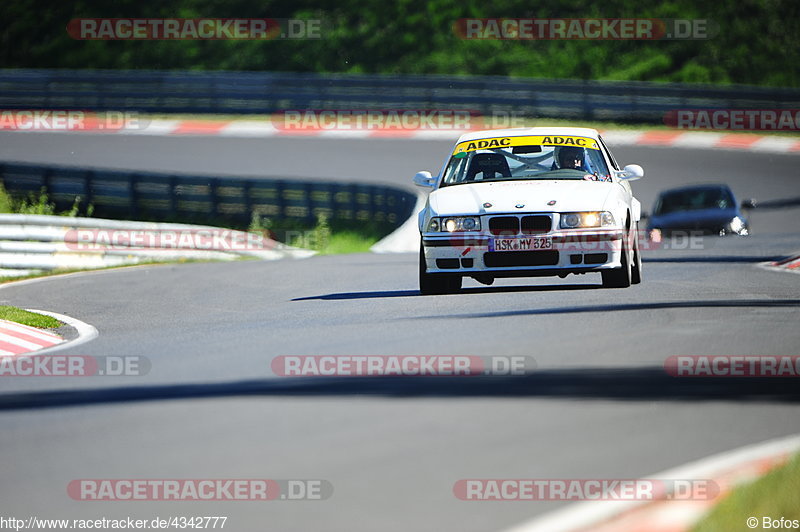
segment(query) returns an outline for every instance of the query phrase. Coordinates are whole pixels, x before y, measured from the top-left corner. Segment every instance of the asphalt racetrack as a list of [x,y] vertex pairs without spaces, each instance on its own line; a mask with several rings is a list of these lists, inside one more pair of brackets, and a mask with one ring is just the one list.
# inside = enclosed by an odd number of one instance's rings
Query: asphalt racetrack
[[[147,357],[149,374],[137,377],[5,378],[0,382],[0,497],[22,517],[83,518],[194,515],[228,516],[226,530],[445,531],[498,531],[567,504],[563,502],[466,502],[452,495],[455,482],[471,478],[639,478],[723,451],[800,431],[800,388],[794,380],[683,379],[666,376],[662,365],[672,355],[799,355],[800,276],[758,268],[757,264],[800,251],[799,211],[790,209],[753,213],[751,238],[705,238],[700,249],[662,249],[644,252],[644,283],[624,290],[600,289],[600,274],[554,278],[500,280],[489,288],[468,280],[460,295],[418,296],[416,254],[362,254],[267,262],[206,263],[154,266],[80,274],[2,288],[2,303],[63,313],[95,325],[101,336],[64,354]],[[276,176],[384,182],[407,188],[416,170],[437,171],[451,143],[442,141],[295,139],[165,138],[0,132],[0,160],[222,175]],[[642,164],[646,177],[632,186],[647,211],[659,190],[686,183],[726,182],[740,198],[774,199],[799,196],[798,155],[623,146],[612,150],[619,162]],[[70,480],[106,478],[222,478],[325,479],[333,485],[333,496],[323,501],[214,502],[83,502],[66,495]],[[274,376],[269,363],[279,355],[376,355],[428,355],[529,356],[536,360],[537,370],[526,377],[298,379]]]

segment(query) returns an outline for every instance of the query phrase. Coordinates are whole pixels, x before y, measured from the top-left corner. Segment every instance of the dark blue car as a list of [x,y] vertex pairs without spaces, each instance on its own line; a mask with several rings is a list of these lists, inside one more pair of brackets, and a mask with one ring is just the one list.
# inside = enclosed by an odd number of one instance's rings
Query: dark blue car
[[750,230],[748,221],[741,209],[753,208],[754,204],[753,200],[748,200],[739,205],[731,189],[727,185],[713,184],[691,186],[667,190],[660,193],[648,222],[648,231],[651,235],[655,232],[665,236],[676,234],[684,235],[689,234],[748,235]]

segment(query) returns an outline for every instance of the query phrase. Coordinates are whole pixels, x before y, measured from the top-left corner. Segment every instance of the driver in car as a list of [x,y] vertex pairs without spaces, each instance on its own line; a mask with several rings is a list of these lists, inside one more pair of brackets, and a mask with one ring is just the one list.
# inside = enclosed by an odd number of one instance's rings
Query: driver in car
[[561,147],[558,152],[557,156],[558,164],[560,169],[573,169],[583,171],[587,171],[584,165],[584,149],[579,147]]
[[579,147],[561,147],[557,153],[558,169],[572,169],[587,172],[583,180],[598,181],[606,181],[610,180],[610,176],[601,176],[596,172],[592,172],[584,165],[585,155],[584,149]]

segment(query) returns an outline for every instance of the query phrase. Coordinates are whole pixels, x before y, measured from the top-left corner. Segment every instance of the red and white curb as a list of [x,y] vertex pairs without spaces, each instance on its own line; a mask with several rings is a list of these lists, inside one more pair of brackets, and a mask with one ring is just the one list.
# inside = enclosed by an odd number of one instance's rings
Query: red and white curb
[[[278,128],[268,120],[235,120],[231,121],[199,120],[165,120],[155,119],[147,122],[147,126],[138,128],[88,129],[81,130],[53,129],[47,131],[133,135],[170,136],[208,136],[264,138],[269,137],[351,139],[370,139],[383,138],[417,140],[455,140],[462,134],[472,130],[440,129],[431,130],[425,129],[330,129],[314,128],[292,129]],[[753,134],[749,133],[658,130],[642,131],[609,130],[600,132],[607,143],[613,146],[631,145],[710,149],[725,149],[775,153],[800,153],[800,138],[784,136]]]
[[[74,328],[77,334],[75,338],[67,340],[56,334],[36,328],[0,319],[0,357],[11,356],[23,356],[29,354],[42,355],[68,348],[75,347],[96,338],[99,334],[95,327],[72,317],[52,312],[33,309],[25,309],[30,312],[50,316]],[[13,284],[29,284],[33,281],[39,281],[51,278],[46,277],[6,283],[3,287]]]
[[[74,338],[51,347],[36,352],[36,354],[46,354],[63,349],[72,348],[90,341],[99,336],[99,332],[94,326],[72,317],[54,312],[32,309],[26,309],[28,311],[49,316],[54,318],[72,327],[78,335]],[[48,279],[48,276],[36,279],[26,280],[31,281],[41,279]],[[18,283],[24,283],[25,281],[18,281]]]
[[671,131],[654,130],[650,131],[634,131],[611,130],[600,133],[605,141],[612,146],[628,145],[669,147],[703,149],[724,149],[774,153],[800,153],[800,139],[796,138],[766,135],[739,133],[726,133]]
[[65,341],[61,336],[44,330],[13,322],[6,320],[0,320],[0,356],[11,356],[25,354],[55,346]]
[[761,268],[774,271],[786,272],[800,274],[800,255],[795,255],[779,261],[770,262],[766,262],[759,264]]
[[800,449],[800,434],[745,447],[713,456],[684,466],[646,477],[656,479],[697,479],[712,480],[720,487],[720,494],[711,501],[679,501],[662,499],[657,501],[600,501],[579,503],[508,529],[503,532],[687,532],[729,492],[740,484],[754,480],[771,470],[784,464]]

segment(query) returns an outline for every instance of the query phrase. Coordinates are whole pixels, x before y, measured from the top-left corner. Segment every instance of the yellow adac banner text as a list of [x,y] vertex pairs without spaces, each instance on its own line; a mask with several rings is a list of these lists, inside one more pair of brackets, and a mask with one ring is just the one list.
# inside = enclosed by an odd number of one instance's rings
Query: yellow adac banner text
[[522,136],[500,137],[482,139],[467,141],[458,144],[454,150],[453,155],[484,149],[501,148],[519,146],[530,146],[534,145],[545,146],[572,146],[600,150],[596,140],[586,137],[548,135],[542,136]]

